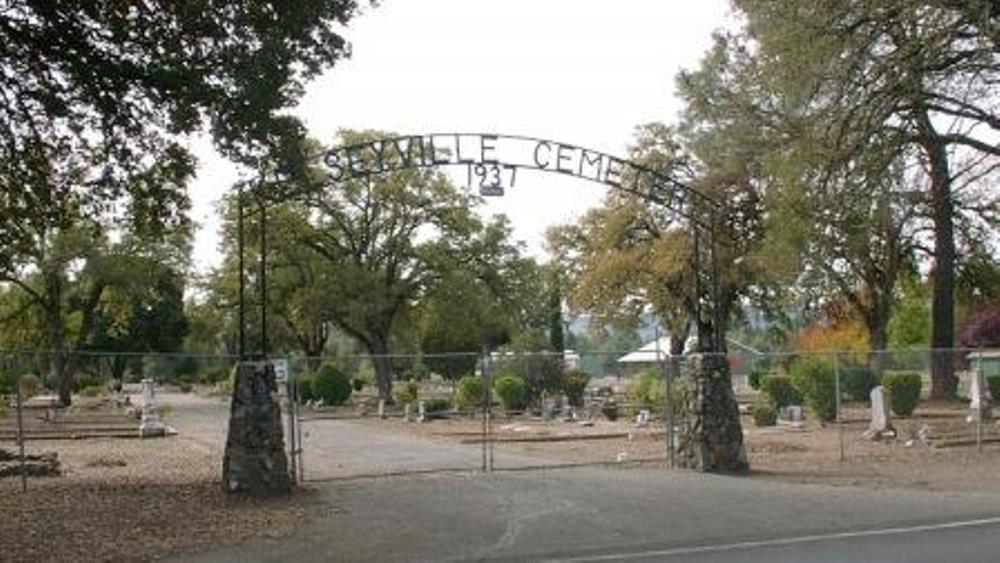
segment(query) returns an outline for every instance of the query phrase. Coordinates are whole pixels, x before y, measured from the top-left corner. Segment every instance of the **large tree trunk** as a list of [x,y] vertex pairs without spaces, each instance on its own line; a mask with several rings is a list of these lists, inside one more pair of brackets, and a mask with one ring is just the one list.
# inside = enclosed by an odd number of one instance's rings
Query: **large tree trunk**
[[375,368],[376,382],[379,394],[379,398],[384,400],[388,403],[392,403],[392,391],[393,377],[392,360],[389,354],[388,337],[384,338],[380,336],[372,338],[369,346],[369,350],[372,355],[372,360]]
[[867,323],[870,343],[869,366],[873,373],[880,377],[883,372],[887,361],[887,354],[888,334],[887,329],[888,319],[875,316],[879,318],[869,318]]
[[72,404],[72,379],[68,369],[65,350],[65,329],[62,316],[62,279],[58,272],[49,271],[44,273],[45,279],[47,304],[45,308],[49,332],[49,344],[52,356],[52,379],[57,391],[59,405],[67,407]]
[[924,138],[921,143],[930,163],[931,198],[935,237],[935,258],[933,272],[931,391],[931,397],[937,399],[954,398],[957,386],[953,361],[954,335],[955,242],[953,220],[954,214],[948,158],[945,144],[938,138],[928,117],[925,113],[921,122]]

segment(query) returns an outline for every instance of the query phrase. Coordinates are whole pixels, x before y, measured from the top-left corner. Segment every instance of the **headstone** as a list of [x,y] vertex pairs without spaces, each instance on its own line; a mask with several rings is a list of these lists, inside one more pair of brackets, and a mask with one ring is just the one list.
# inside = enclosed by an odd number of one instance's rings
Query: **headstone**
[[542,411],[544,421],[552,421],[555,417],[555,405],[553,401],[549,400],[545,400],[543,404],[543,409]]
[[797,405],[790,405],[787,412],[788,414],[788,420],[793,423],[798,422],[803,422],[804,419],[803,414],[803,410],[801,406]]
[[378,404],[378,415],[380,419],[385,419],[385,400],[383,399],[379,399]]
[[420,423],[424,423],[426,420],[426,401],[420,400],[418,403],[418,416],[417,421]]
[[649,425],[650,415],[650,411],[646,409],[641,409],[636,418],[636,425],[639,427],[645,427]]
[[404,422],[410,422],[411,420],[411,403],[406,403],[404,406]]
[[144,437],[164,436],[166,431],[165,427],[159,418],[155,394],[155,385],[153,379],[147,378],[142,380],[143,405],[141,413],[141,421],[139,429],[140,437]]
[[871,419],[869,427],[861,436],[873,440],[878,440],[887,436],[895,437],[895,431],[892,426],[889,401],[884,389],[882,386],[877,386],[870,392],[871,408]]
[[982,371],[977,369],[973,373],[970,390],[970,414],[968,418],[969,422],[978,421],[989,421],[992,417],[992,405],[991,396]]
[[283,428],[273,365],[269,362],[240,362],[235,368],[231,410],[223,466],[223,487],[226,492],[259,496],[290,493],[291,481],[283,436]]

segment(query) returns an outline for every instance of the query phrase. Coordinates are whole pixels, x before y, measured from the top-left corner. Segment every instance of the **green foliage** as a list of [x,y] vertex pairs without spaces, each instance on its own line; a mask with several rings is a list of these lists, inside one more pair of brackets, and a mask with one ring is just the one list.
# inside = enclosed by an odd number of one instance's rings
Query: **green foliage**
[[108,390],[113,393],[120,393],[123,388],[123,383],[121,379],[112,378],[107,381],[106,385]]
[[563,392],[565,393],[570,404],[575,407],[582,407],[584,403],[584,394],[591,377],[588,373],[577,370],[568,370],[563,373]]
[[102,392],[103,388],[98,385],[90,385],[82,388],[80,392],[83,395],[87,397],[95,397],[99,396]]
[[776,408],[782,408],[790,405],[801,404],[803,395],[788,376],[777,374],[768,374],[761,379],[760,386],[760,393],[770,398]]
[[296,382],[297,390],[300,402],[304,403],[310,401],[315,400],[316,396],[313,391],[314,374],[301,374],[296,377]]
[[364,389],[365,385],[365,381],[361,378],[356,377],[351,380],[352,387],[355,392],[360,392]]
[[452,406],[451,401],[446,398],[433,398],[435,399],[430,399],[425,402],[425,412],[429,414],[432,413],[439,413],[451,410]]
[[889,372],[882,375],[882,385],[887,392],[892,412],[896,415],[902,417],[910,416],[918,405],[922,384],[922,377],[919,373],[905,372]]
[[99,387],[101,383],[98,377],[88,374],[81,374],[76,379],[76,383],[75,387],[77,390],[81,390],[92,387]]
[[474,408],[483,404],[483,398],[484,387],[482,378],[472,375],[465,375],[458,380],[456,394],[456,401],[458,408],[463,410]]
[[190,393],[192,390],[192,384],[188,382],[184,381],[186,382],[181,382],[178,384],[178,388],[181,393]]
[[764,377],[768,375],[769,372],[767,367],[761,364],[755,364],[748,374],[748,385],[755,390],[760,390],[761,382]]
[[40,393],[44,389],[41,379],[37,376],[33,374],[24,374],[19,379],[19,385],[21,394],[23,399],[27,399]]
[[601,406],[601,411],[607,420],[612,421],[616,421],[619,417],[619,404],[613,399],[606,399]]
[[503,408],[507,411],[521,411],[527,407],[527,400],[528,386],[523,378],[517,375],[510,374],[501,375],[494,381],[493,388],[499,399]]
[[317,400],[321,400],[327,405],[340,405],[346,402],[350,396],[352,391],[350,382],[347,376],[335,367],[328,364],[320,367],[314,376],[312,384],[312,392]]
[[419,384],[414,381],[408,381],[397,391],[396,400],[402,404],[416,404],[419,398]]
[[11,372],[5,371],[0,371],[0,395],[8,395],[14,393],[17,378]]
[[802,395],[806,404],[815,415],[822,421],[827,422],[835,420],[837,403],[836,390],[836,380],[832,362],[824,358],[811,356],[797,359],[792,363],[789,369],[791,382]]
[[627,389],[626,394],[627,399],[632,407],[642,409],[650,409],[663,408],[665,393],[663,377],[658,371],[648,370],[640,373],[634,376]]
[[911,283],[904,285],[904,297],[889,322],[888,327],[889,346],[893,349],[918,348],[925,348],[931,345],[931,317],[929,305],[929,299],[920,288]]
[[986,377],[985,379],[994,403],[1000,402],[1000,376],[994,376],[990,377]]
[[751,411],[755,425],[759,427],[770,426],[776,425],[778,416],[778,409],[772,397],[766,393],[760,393],[753,403]]
[[868,366],[848,366],[841,370],[841,388],[842,392],[855,401],[863,402],[869,400],[871,390],[879,384],[878,377]]

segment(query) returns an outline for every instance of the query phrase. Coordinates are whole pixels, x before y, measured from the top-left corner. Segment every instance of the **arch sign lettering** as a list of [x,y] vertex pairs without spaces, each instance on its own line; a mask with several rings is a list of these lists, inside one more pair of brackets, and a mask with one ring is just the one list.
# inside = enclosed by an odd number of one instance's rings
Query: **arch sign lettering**
[[484,196],[500,196],[517,185],[519,169],[527,169],[569,175],[633,194],[666,207],[697,223],[704,222],[691,211],[696,207],[709,212],[716,207],[715,202],[697,191],[665,174],[603,152],[571,144],[525,136],[476,133],[447,133],[395,137],[333,148],[322,154],[322,160],[333,182],[364,178],[371,175],[416,168],[454,166],[465,167],[466,184]]

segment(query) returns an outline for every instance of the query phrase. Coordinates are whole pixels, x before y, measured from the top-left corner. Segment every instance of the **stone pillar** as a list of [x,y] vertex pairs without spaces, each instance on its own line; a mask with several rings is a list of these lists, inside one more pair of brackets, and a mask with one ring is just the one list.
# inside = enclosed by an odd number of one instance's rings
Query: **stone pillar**
[[981,369],[975,369],[972,373],[970,392],[970,413],[967,419],[971,422],[976,421],[989,422],[992,418],[992,404],[990,392]]
[[749,470],[737,403],[732,387],[728,364],[725,357],[720,355],[691,355],[686,358],[686,370],[691,382],[690,388],[684,391],[685,415],[681,422],[678,449],[679,466],[706,472],[731,473],[743,473]]
[[289,493],[291,488],[287,456],[284,445],[281,416],[273,365],[268,362],[241,362],[235,368],[231,412],[223,466],[223,487],[226,492],[259,496]]
[[149,378],[146,378],[141,381],[143,396],[143,404],[141,414],[141,421],[139,429],[139,433],[141,438],[160,436],[165,436],[166,429],[159,417],[155,394],[155,381]]

